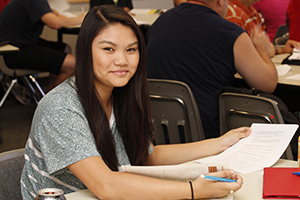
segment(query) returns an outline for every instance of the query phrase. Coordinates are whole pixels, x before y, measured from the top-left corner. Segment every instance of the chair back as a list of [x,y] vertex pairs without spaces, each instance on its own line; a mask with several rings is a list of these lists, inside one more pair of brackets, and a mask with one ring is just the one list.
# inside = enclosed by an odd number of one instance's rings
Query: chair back
[[0,200],[18,199],[22,199],[21,192],[20,182],[22,170],[24,166],[25,162],[24,155],[24,148],[21,149],[13,150],[1,153],[0,156],[0,175],[1,179],[0,184]]
[[[221,135],[227,132],[228,130],[244,126],[250,127],[252,123],[263,123],[280,124],[284,124],[284,121],[280,112],[277,102],[271,99],[264,97],[244,94],[225,92],[219,96],[220,122],[220,133]],[[285,158],[293,160],[293,157],[290,144],[282,158]]]
[[[284,24],[282,26],[281,24],[278,28],[274,37],[273,44],[276,45],[284,45],[286,41],[287,41],[289,37],[288,36],[286,37],[283,36],[285,35],[290,32],[289,31],[288,25]],[[286,38],[282,40],[282,39],[281,40],[281,42],[278,41],[279,38],[284,38]]]
[[203,130],[200,116],[197,105],[194,98],[193,94],[188,85],[182,82],[178,81],[159,79],[148,79],[149,89],[150,93],[152,114],[153,123],[156,135],[155,140],[155,144],[170,144],[183,143],[202,140],[205,138]]
[[284,122],[278,107],[277,102],[269,98],[251,95],[226,92],[221,94],[219,98],[220,120],[220,131],[221,135],[231,129],[236,128],[243,126],[251,126],[252,123],[266,123],[283,124]]

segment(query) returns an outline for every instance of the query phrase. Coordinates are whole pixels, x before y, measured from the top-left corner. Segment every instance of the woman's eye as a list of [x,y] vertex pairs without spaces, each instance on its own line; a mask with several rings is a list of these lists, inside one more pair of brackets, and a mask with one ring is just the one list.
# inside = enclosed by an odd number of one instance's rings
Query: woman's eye
[[131,48],[126,51],[131,52],[137,51],[136,50],[136,48]]
[[104,50],[109,51],[113,51],[113,48],[107,47],[105,48],[104,49]]

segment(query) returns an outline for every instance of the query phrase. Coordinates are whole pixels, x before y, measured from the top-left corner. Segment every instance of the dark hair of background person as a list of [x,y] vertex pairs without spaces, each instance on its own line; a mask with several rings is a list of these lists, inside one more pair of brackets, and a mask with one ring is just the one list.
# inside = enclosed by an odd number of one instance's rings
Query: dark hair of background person
[[146,47],[144,39],[137,25],[130,15],[120,7],[108,5],[101,6],[92,8],[83,21],[78,37],[76,51],[76,65],[75,80],[78,94],[90,127],[95,139],[97,147],[104,161],[111,170],[118,171],[118,160],[116,154],[114,139],[109,126],[109,122],[102,106],[101,98],[96,89],[94,83],[95,78],[93,68],[92,47],[92,43],[95,37],[104,29],[108,26],[119,23],[126,26],[130,27],[137,36],[139,48],[140,58],[137,70],[135,74],[125,86],[114,89],[112,93],[113,101],[113,111],[115,115],[116,123],[118,129],[122,137],[127,154],[132,165],[142,165],[148,160],[148,150],[154,134],[153,127],[151,120],[150,103],[147,79],[146,74]]

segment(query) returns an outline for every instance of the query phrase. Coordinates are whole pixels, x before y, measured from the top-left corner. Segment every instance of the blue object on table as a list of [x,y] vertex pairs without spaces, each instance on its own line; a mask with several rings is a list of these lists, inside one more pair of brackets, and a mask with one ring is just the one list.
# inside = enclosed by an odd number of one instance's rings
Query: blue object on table
[[212,176],[205,175],[201,175],[201,177],[207,179],[216,181],[229,182],[236,182],[236,180],[224,178]]
[[294,175],[296,175],[300,176],[300,172],[293,172]]

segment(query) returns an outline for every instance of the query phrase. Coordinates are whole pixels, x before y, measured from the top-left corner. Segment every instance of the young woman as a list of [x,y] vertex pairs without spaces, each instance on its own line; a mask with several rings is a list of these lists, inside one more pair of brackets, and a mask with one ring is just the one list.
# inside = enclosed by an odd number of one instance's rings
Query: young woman
[[26,145],[25,156],[26,161],[21,180],[22,194],[24,199],[34,199],[39,189],[46,188],[60,188],[66,193],[88,188],[100,199],[187,199],[192,198],[192,189],[194,198],[203,198],[224,196],[239,189],[242,184],[242,178],[231,170],[221,171],[211,175],[232,178],[238,181],[233,183],[215,182],[199,178],[191,183],[177,182],[157,179],[128,173],[118,172],[118,165],[166,165],[182,163],[206,156],[219,153],[250,134],[250,128],[242,128],[231,131],[219,138],[187,144],[152,146],[153,132],[150,113],[150,105],[145,66],[145,42],[135,22],[125,11],[118,7],[105,5],[91,9],[83,23],[78,38],[76,53],[76,75],[49,92],[40,102],[35,113],[29,138]]

